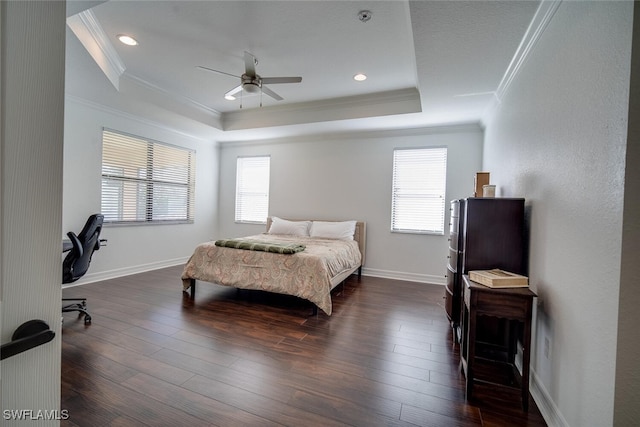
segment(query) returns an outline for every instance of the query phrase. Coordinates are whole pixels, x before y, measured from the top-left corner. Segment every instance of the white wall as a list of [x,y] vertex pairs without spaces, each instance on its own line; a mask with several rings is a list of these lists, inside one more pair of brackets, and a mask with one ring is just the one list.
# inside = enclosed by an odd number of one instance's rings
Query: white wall
[[457,126],[343,135],[324,135],[320,137],[302,137],[295,139],[260,141],[249,143],[228,143],[221,146],[219,237],[236,237],[264,232],[264,226],[234,223],[235,184],[236,160],[238,156],[255,155],[271,155],[270,202],[270,215],[296,219],[306,218],[343,220],[354,219],[367,221],[367,250],[364,274],[443,284],[446,267],[448,228],[448,202],[446,208],[445,236],[390,233],[392,163],[393,148],[439,146],[448,146],[448,171],[447,202],[451,199],[470,196],[473,190],[473,175],[480,170],[483,132],[477,125]]
[[612,426],[613,418],[620,273],[628,99],[633,2],[563,2],[509,89],[485,132],[484,165],[504,196],[526,197],[529,214],[530,230],[530,284],[539,296],[532,357],[533,393],[550,425],[591,426]]
[[114,110],[73,97],[67,96],[65,107],[64,188],[62,235],[69,231],[79,232],[89,215],[100,211],[101,185],[101,132],[104,127],[196,150],[196,205],[195,220],[193,224],[170,225],[104,226],[102,237],[108,239],[108,244],[93,256],[91,267],[86,276],[74,284],[79,284],[182,263],[190,256],[196,244],[209,239],[213,236],[217,212],[218,149],[215,143],[189,136],[176,129],[170,129],[152,121]]

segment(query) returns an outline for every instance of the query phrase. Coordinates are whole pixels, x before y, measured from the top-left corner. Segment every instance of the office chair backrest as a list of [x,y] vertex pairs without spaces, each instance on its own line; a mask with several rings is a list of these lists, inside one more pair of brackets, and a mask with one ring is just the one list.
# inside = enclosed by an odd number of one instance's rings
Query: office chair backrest
[[103,223],[104,217],[102,214],[93,214],[88,219],[82,230],[77,236],[72,232],[68,232],[67,234],[73,246],[70,252],[65,258],[63,262],[63,283],[70,283],[76,281],[85,274],[89,267],[92,255],[94,251],[99,249],[101,243],[99,238]]

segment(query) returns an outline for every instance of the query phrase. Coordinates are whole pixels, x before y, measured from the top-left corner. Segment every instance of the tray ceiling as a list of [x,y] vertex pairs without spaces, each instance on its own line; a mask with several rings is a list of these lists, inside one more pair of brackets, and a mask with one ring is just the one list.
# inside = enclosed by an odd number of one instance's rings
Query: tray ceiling
[[[67,94],[125,111],[144,110],[159,117],[163,111],[178,113],[229,138],[251,137],[251,130],[305,125],[339,131],[352,128],[398,127],[480,122],[487,109],[496,102],[496,94],[536,14],[540,2],[480,1],[416,1],[108,1],[104,2],[70,2],[68,14]],[[244,50],[258,58],[256,70],[261,76],[302,76],[302,83],[268,85],[285,99],[277,101],[268,96],[244,94],[234,101],[225,100],[223,94],[239,84],[244,68]],[[127,46],[117,41],[118,34],[129,34],[139,42],[139,46]],[[361,10],[370,11],[371,19],[363,23],[358,17]],[[357,73],[367,74],[366,81],[357,82],[352,77]],[[202,71],[199,65],[237,76]]]

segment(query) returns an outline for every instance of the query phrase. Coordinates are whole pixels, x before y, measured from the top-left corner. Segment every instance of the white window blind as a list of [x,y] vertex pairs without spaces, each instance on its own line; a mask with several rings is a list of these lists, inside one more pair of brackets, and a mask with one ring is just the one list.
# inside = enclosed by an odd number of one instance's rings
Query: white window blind
[[391,231],[396,232],[444,234],[446,175],[447,151],[446,147],[436,147],[432,148],[406,149],[394,149],[393,164]]
[[236,180],[236,194],[235,217],[235,222],[266,223],[268,214],[269,196],[270,160],[270,156],[257,156],[255,157],[238,157],[237,161]]
[[105,222],[118,223],[141,223],[190,222],[194,221],[195,187],[195,151],[125,134],[103,129],[101,211],[105,217]]

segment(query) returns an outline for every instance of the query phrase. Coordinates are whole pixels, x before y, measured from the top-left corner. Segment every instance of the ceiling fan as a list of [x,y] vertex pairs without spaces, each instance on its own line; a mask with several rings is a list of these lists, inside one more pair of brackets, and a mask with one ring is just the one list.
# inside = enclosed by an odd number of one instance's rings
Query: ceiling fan
[[246,92],[250,94],[263,93],[278,101],[283,100],[283,98],[272,90],[265,86],[267,84],[298,83],[302,81],[302,77],[262,77],[256,73],[256,66],[259,62],[251,53],[244,51],[245,72],[240,76],[235,75],[221,71],[202,66],[197,66],[197,68],[208,71],[238,78],[239,76],[241,82],[238,86],[228,91],[224,96],[227,99],[235,99],[235,95],[244,90]]

